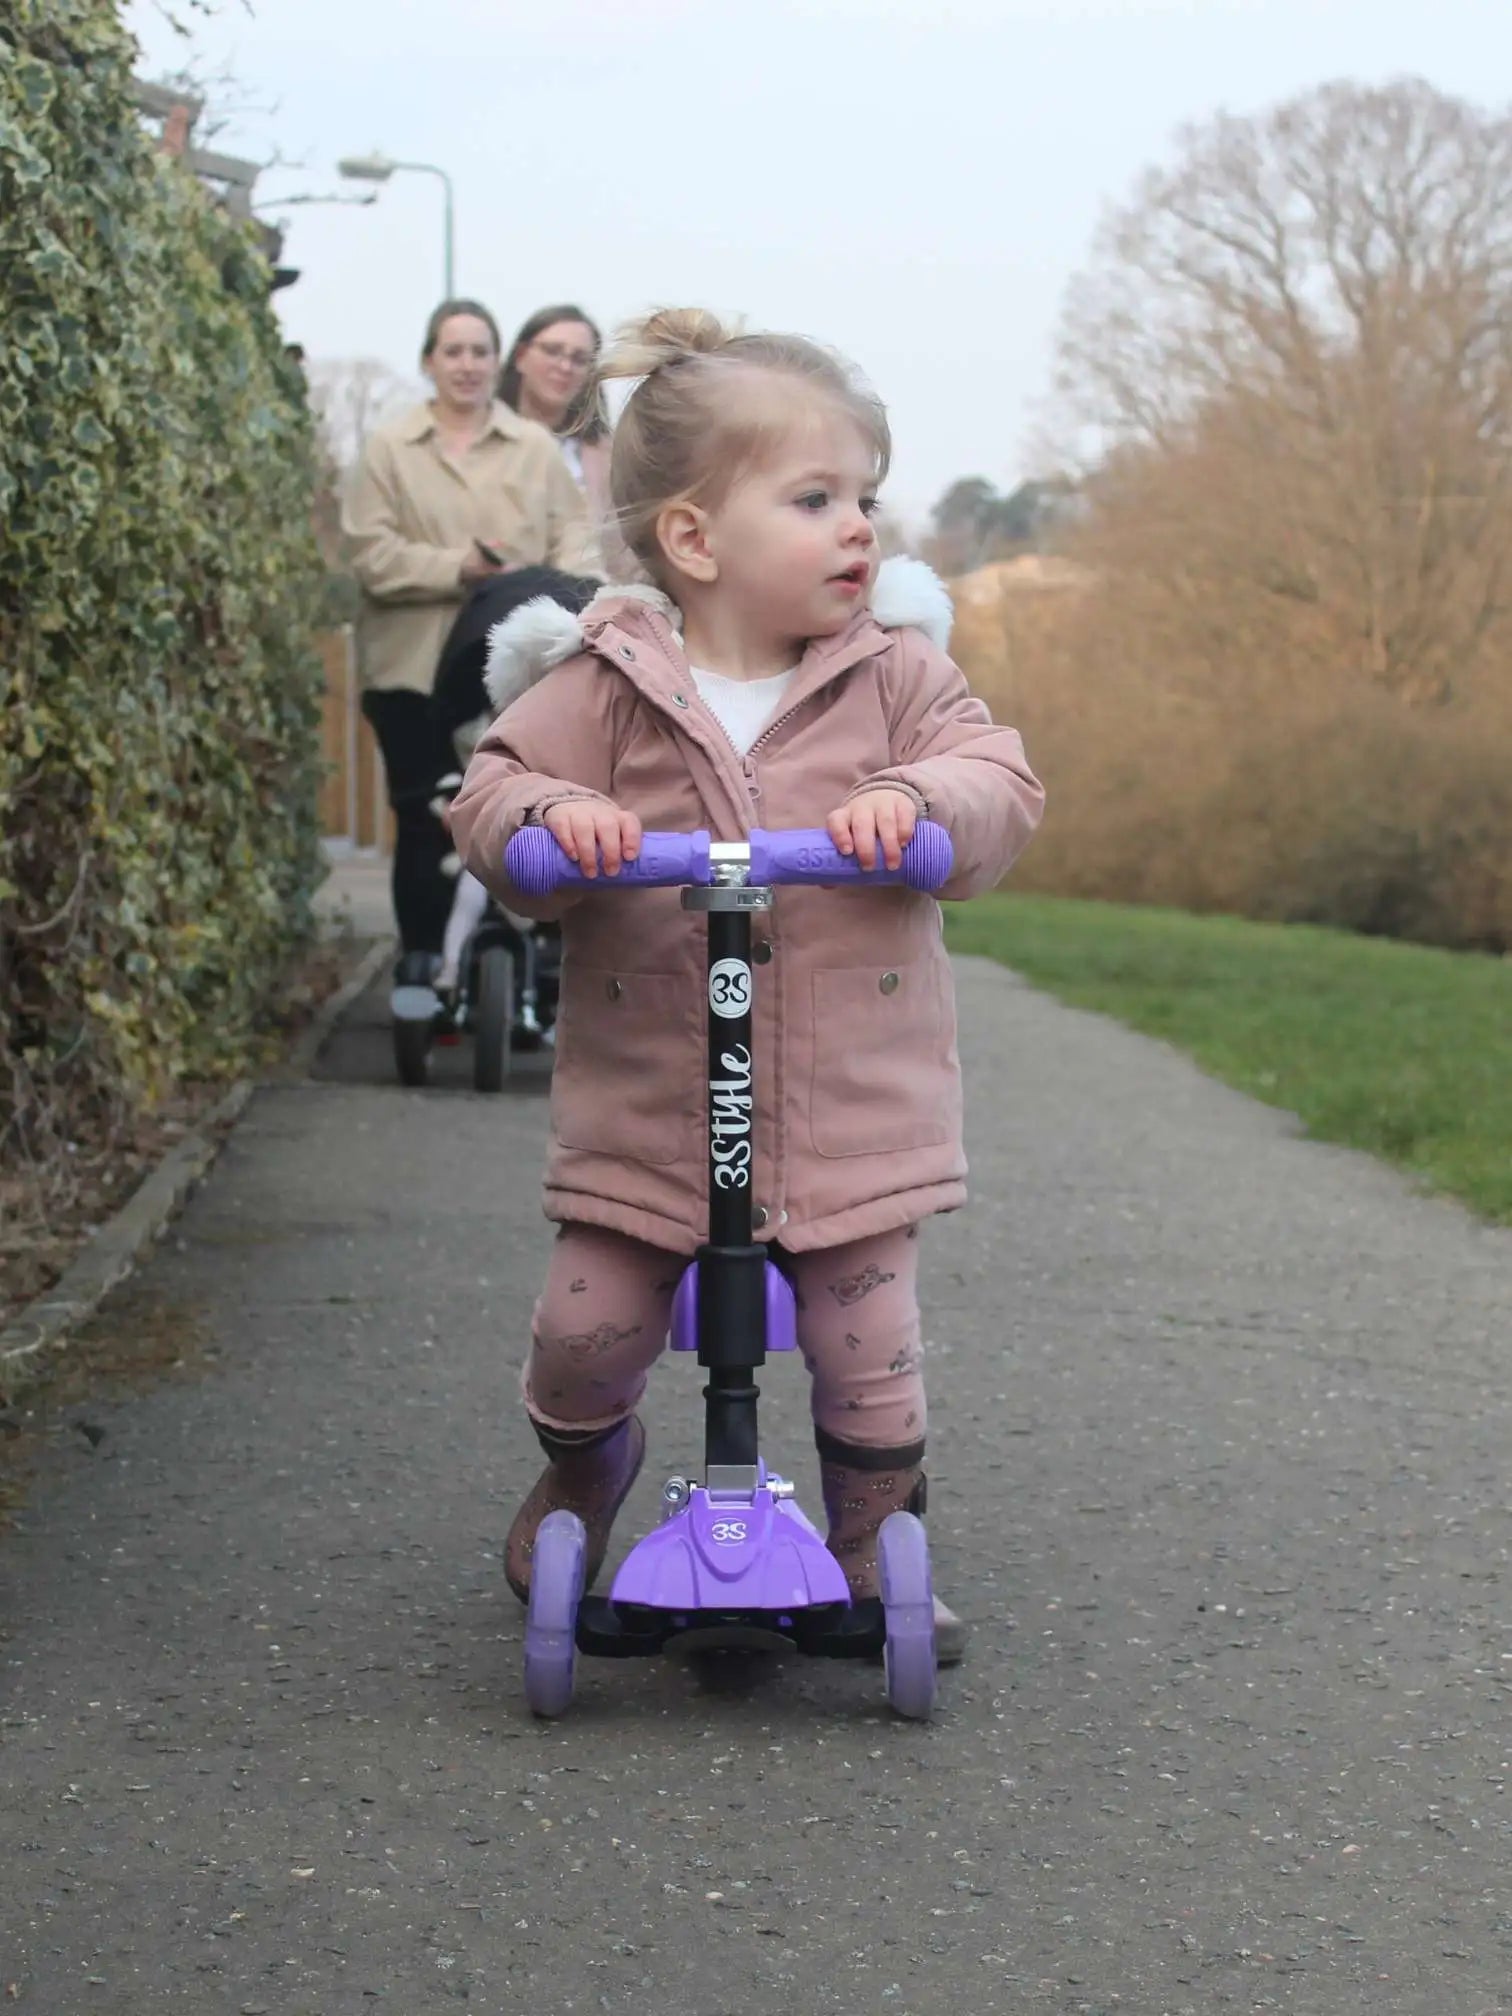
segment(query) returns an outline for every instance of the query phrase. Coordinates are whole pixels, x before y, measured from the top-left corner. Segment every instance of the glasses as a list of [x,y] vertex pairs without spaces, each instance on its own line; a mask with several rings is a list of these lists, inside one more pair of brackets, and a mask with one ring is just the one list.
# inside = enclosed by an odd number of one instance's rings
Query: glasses
[[558,364],[566,364],[577,370],[586,370],[595,362],[595,353],[579,349],[573,349],[562,343],[542,341],[537,339],[532,346],[541,352],[543,356]]

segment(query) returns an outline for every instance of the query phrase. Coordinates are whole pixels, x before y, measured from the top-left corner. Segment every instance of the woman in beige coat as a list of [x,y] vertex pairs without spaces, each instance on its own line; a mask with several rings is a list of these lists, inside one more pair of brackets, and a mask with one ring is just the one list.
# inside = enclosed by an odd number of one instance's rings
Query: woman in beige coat
[[379,741],[397,828],[393,875],[394,902],[404,953],[440,954],[453,887],[441,868],[451,845],[431,805],[435,784],[452,759],[432,727],[429,698],[441,649],[460,606],[477,584],[509,568],[544,562],[573,574],[596,574],[599,563],[584,502],[550,433],[494,397],[500,366],[500,336],[493,316],[477,301],[448,300],[435,309],[426,328],[420,361],[433,386],[433,396],[369,438],[343,513],[354,573],[363,595],[357,631],[365,710]]

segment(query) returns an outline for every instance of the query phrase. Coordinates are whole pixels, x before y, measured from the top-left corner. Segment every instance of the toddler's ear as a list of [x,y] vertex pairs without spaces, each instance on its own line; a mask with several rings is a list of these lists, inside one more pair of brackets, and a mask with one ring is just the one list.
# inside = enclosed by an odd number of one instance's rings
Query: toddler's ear
[[710,545],[707,513],[696,505],[683,501],[666,506],[656,520],[656,535],[662,551],[672,568],[686,579],[707,585],[718,579],[718,565]]

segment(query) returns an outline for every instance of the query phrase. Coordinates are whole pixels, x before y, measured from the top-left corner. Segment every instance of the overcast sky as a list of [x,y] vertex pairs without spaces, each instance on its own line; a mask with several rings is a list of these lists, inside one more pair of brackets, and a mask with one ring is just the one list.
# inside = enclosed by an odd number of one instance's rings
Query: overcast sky
[[[980,474],[1007,489],[1025,472],[1026,443],[1049,384],[1062,288],[1084,262],[1101,209],[1124,198],[1142,167],[1169,156],[1175,129],[1221,110],[1254,111],[1324,81],[1414,75],[1486,103],[1512,91],[1512,9],[1506,0],[658,0],[224,0],[208,21],[169,0],[194,26],[186,45],[151,0],[132,0],[125,12],[143,47],[141,74],[160,78],[192,59],[205,74],[232,73],[247,108],[216,146],[290,164],[265,174],[257,198],[338,192],[337,157],[374,150],[447,168],[456,184],[458,288],[489,303],[508,332],[539,304],[575,298],[606,327],[653,304],[692,303],[817,336],[853,356],[890,404],[898,448],[888,501],[915,519],[957,475]],[[441,187],[433,177],[395,176],[372,207],[291,207],[285,256],[302,277],[276,299],[288,333],[315,359],[373,356],[407,372],[442,281]]]

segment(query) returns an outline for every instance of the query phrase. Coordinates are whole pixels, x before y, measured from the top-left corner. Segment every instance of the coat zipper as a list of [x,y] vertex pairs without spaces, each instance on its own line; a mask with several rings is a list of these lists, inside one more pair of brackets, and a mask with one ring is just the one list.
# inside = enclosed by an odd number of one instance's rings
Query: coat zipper
[[[743,780],[748,784],[754,777],[753,759],[762,746],[837,678],[872,654],[867,652],[861,657],[837,667],[820,685],[812,688],[797,702],[780,713],[764,727],[749,749],[743,755],[737,750],[723,727],[698,695],[695,682],[690,704],[694,701],[701,707],[721,739],[738,761]],[[645,611],[648,620],[666,634],[666,639],[686,664],[686,653],[681,638],[661,611],[649,608]],[[687,665],[688,675],[692,681],[692,667]]]

